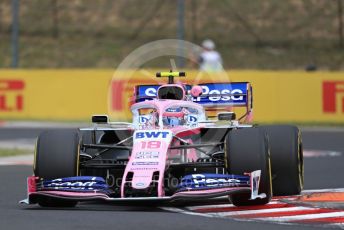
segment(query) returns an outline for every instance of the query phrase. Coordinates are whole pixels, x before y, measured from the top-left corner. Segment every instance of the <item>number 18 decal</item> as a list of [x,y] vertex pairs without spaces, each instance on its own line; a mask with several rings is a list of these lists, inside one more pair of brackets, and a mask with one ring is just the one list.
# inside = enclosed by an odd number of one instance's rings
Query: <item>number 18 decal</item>
[[159,141],[142,141],[141,144],[141,149],[157,149],[161,147],[161,142]]

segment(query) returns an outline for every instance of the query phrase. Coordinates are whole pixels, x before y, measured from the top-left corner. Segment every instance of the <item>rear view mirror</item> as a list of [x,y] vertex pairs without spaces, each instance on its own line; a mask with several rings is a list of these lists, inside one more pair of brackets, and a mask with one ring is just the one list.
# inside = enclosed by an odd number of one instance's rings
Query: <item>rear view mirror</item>
[[94,123],[107,124],[109,119],[108,120],[108,116],[106,115],[93,115],[92,118],[92,123]]
[[233,112],[222,112],[224,113],[219,113],[217,114],[219,122],[221,120],[229,121],[237,119],[236,118],[236,114]]

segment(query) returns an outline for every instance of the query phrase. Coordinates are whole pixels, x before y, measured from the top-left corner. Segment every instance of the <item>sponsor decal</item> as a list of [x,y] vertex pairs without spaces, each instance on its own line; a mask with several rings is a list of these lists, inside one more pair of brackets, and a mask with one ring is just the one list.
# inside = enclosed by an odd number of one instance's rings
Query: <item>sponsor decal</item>
[[194,189],[198,190],[207,189],[213,189],[227,187],[242,187],[249,188],[250,186],[250,176],[244,175],[221,174],[210,174],[207,173],[203,174],[192,174],[185,176],[181,179],[181,181],[178,186],[178,191],[185,191],[185,190],[189,191]]
[[266,194],[264,193],[258,194],[260,193],[258,193],[261,174],[261,170],[257,170],[250,173],[251,181],[251,200],[254,200],[258,198],[262,199],[266,197]]
[[139,118],[139,122],[140,124],[144,124],[148,123],[149,119],[150,121],[150,116],[141,115]]
[[187,115],[187,118],[186,119],[188,123],[196,123],[198,119],[196,116],[192,115]]
[[155,87],[151,87],[146,89],[145,88],[144,95],[149,96],[151,96],[156,97],[157,93],[157,89],[161,86],[153,86]]
[[151,178],[151,176],[149,175],[135,175],[135,178]]
[[54,180],[50,185],[46,186],[48,187],[56,187],[54,186],[59,187],[90,187],[96,184],[98,182],[60,182],[63,180],[59,179]]
[[158,162],[133,162],[132,165],[140,165],[138,166],[143,165],[157,165],[160,163]]
[[145,183],[140,182],[138,183],[134,184],[138,187],[145,187]]
[[[132,167],[128,170],[130,171],[141,170],[146,170],[150,171],[154,170],[158,170],[158,168],[154,168],[148,167],[150,168],[141,167],[137,168],[139,167]],[[134,177],[139,177],[137,175]]]
[[322,85],[323,95],[322,94],[323,100],[323,112],[326,113],[335,113],[339,112],[344,113],[344,81],[324,81]]
[[135,159],[155,159],[159,158],[159,152],[137,152],[135,155]]
[[212,187],[216,186],[227,185],[235,183],[239,183],[242,182],[238,179],[230,178],[224,178],[226,177],[220,178],[214,178],[216,177],[210,178],[206,176],[208,175],[198,174],[192,174],[193,181],[194,185],[196,188],[201,186]]
[[[243,96],[234,96],[236,95],[228,96],[210,96],[213,94],[243,94],[244,92],[243,90],[239,88],[235,88],[233,89],[231,84],[218,84],[214,83],[214,84],[205,85],[201,85],[203,91],[203,95],[209,95],[208,100],[212,102],[223,101],[223,102],[230,101],[241,101],[243,100]],[[193,99],[193,101],[200,102],[202,101],[202,97],[198,97]],[[245,86],[246,88],[246,83]]]
[[136,132],[135,137],[136,139],[145,138],[167,138],[169,133],[171,132],[165,131],[139,131],[141,132]]
[[0,112],[22,111],[23,109],[24,98],[23,93],[24,87],[25,89],[25,84],[23,80],[12,80],[0,79]]
[[50,189],[61,189],[63,190],[68,189],[85,190],[106,189],[107,189],[107,186],[103,178],[97,177],[72,177],[68,178],[62,178],[51,180],[49,180],[43,181],[43,188]]
[[[207,84],[200,84],[201,88],[202,86],[203,93],[201,97],[196,97],[192,98],[193,101],[202,104],[230,104],[246,104],[246,95],[242,95],[247,93],[247,83],[211,83]],[[156,97],[157,93],[157,89],[159,88],[159,85],[142,85],[138,87],[138,92],[137,92],[139,96],[150,97]],[[191,89],[191,85],[186,85],[187,90]],[[142,98],[140,101],[151,100]],[[227,96],[226,94],[232,94]]]

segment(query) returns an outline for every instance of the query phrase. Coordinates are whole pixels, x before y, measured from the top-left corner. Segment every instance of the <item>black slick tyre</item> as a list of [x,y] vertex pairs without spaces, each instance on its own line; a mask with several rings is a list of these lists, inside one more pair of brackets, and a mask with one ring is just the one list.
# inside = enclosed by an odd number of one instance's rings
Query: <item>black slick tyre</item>
[[258,198],[254,200],[250,200],[250,193],[240,194],[234,194],[230,196],[231,202],[236,206],[262,205],[266,204],[270,201],[272,196],[271,173],[269,146],[268,138],[263,129],[257,128],[245,128],[243,129],[231,130],[228,134],[225,140],[225,159],[228,173],[233,174],[241,175],[257,170],[261,170],[261,176],[259,186],[259,193],[265,193],[266,197],[262,199]]
[[273,192],[274,196],[283,196],[296,195],[300,194],[303,187],[304,180],[303,151],[302,145],[301,134],[299,130],[296,126],[286,125],[272,125],[268,126],[261,126],[269,136],[270,144],[271,158],[272,170],[272,174]]
[[[79,152],[80,146],[79,144],[80,140],[78,131],[73,129],[60,129],[56,130],[50,130],[42,132],[38,137],[36,146],[34,164],[34,175],[41,178],[50,180],[60,178],[77,176],[79,168]],[[75,206],[78,202],[52,198],[39,200],[38,202],[41,206],[48,207],[70,207]]]

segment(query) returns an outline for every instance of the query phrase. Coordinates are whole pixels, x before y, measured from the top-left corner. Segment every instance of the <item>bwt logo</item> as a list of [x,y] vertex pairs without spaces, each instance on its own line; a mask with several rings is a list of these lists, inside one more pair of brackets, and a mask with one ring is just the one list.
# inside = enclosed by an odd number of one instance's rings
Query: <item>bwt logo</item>
[[167,138],[167,137],[169,134],[169,132],[156,131],[152,131],[150,132],[137,132],[135,137],[138,139],[141,138],[159,138],[159,137],[163,138]]
[[22,111],[23,109],[23,91],[25,87],[25,84],[23,80],[14,80],[0,79],[0,112]]
[[344,113],[344,81],[324,81],[322,86],[323,90],[323,112],[328,113],[337,113],[337,106],[338,104],[341,108],[341,113]]

